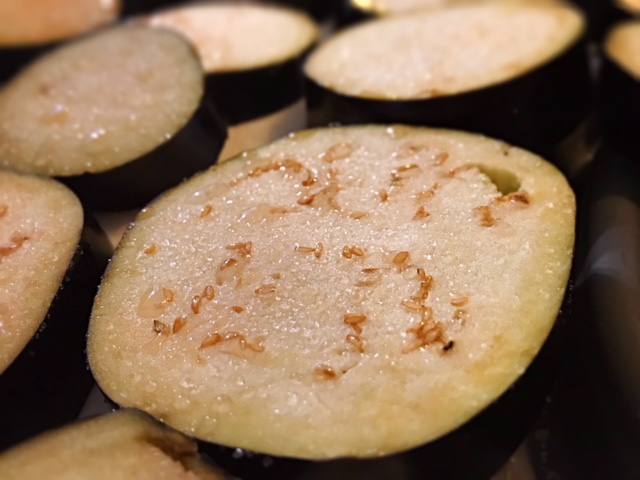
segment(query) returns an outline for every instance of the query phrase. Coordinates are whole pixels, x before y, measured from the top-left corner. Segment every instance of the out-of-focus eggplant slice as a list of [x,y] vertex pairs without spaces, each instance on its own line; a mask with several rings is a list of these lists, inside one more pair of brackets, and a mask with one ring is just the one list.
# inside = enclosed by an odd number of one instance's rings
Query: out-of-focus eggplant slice
[[227,143],[219,159],[224,160],[245,150],[266,144],[290,132],[306,127],[306,111],[304,101],[304,81],[301,64],[304,56],[317,39],[318,29],[315,23],[304,14],[287,8],[263,5],[222,2],[218,3],[198,4],[158,13],[142,21],[151,25],[175,29],[191,40],[200,54],[207,77],[207,94],[230,127]]
[[[500,441],[525,415],[525,405],[543,397],[539,382],[550,370],[525,373],[551,331],[563,299],[572,259],[575,208],[573,192],[557,169],[533,154],[475,134],[401,126],[366,126],[304,131],[219,165],[171,191],[146,208],[125,235],[103,281],[92,314],[88,346],[90,365],[101,388],[119,405],[141,408],[175,427],[205,441],[229,447],[229,456],[245,456],[244,449],[291,461],[290,479],[318,465],[321,477],[347,471],[397,473],[387,478],[423,478],[426,468],[438,478],[465,478],[501,464],[527,433],[527,424],[512,446]],[[527,402],[516,402],[518,387],[509,390],[504,401],[485,410],[520,378]],[[459,428],[477,415],[473,440]],[[456,434],[462,449],[442,449]],[[266,479],[264,468],[256,476]]]
[[376,20],[344,30],[328,40],[310,55],[304,68],[312,86],[313,124],[341,123],[396,122],[461,129],[487,134],[533,151],[559,163],[572,162],[572,158],[557,158],[562,145],[586,120],[590,112],[591,88],[586,52],[583,45],[584,21],[578,10],[563,4],[516,2],[494,3],[436,10]]
[[169,31],[129,26],[110,29],[64,46],[42,58],[18,75],[0,93],[0,165],[18,170],[58,177],[70,186],[86,204],[98,209],[121,209],[142,206],[158,194],[196,172],[216,162],[225,134],[213,110],[204,97],[204,77],[197,54],[184,39]]
[[98,285],[112,249],[104,234],[83,221],[83,210],[76,196],[65,187],[54,180],[0,171],[0,450],[40,431],[72,420],[78,415],[93,383],[92,378],[86,367],[85,340],[89,316]]
[[602,118],[603,132],[610,145],[628,155],[637,155],[640,151],[640,141],[637,128],[640,116],[640,22],[633,21],[620,24],[611,30],[604,44],[604,59],[601,78],[600,99],[599,104]]
[[160,480],[164,479],[179,480],[221,480],[225,477],[199,457],[196,443],[182,434],[168,428],[140,412],[123,410],[119,412],[72,424],[32,439],[0,455],[0,470],[3,480],[33,480],[45,478],[53,480],[76,478],[99,480]]
[[54,2],[44,2],[40,0],[0,1],[0,83],[6,80],[39,55],[64,41],[105,25],[115,20],[119,16],[121,5],[120,0],[58,0]]

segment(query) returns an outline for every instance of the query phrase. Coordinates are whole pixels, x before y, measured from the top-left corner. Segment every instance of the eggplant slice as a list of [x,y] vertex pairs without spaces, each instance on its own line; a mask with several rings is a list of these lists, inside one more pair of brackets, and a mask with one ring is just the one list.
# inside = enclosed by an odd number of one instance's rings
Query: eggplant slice
[[0,95],[0,165],[13,169],[62,178],[89,206],[102,209],[134,208],[145,204],[158,194],[196,172],[215,163],[225,134],[213,110],[204,97],[204,78],[197,54],[185,40],[172,32],[123,25],[107,30],[64,46],[39,60],[9,83]]
[[16,447],[0,455],[0,470],[3,480],[33,480],[45,478],[52,480],[75,478],[118,480],[160,480],[164,479],[179,480],[221,480],[225,477],[199,457],[196,443],[179,433],[169,429],[140,412],[126,410],[70,425],[55,431],[49,432]]
[[40,0],[0,1],[0,82],[5,81],[40,54],[60,43],[110,23],[118,18],[121,7],[121,0],[58,0],[54,2],[44,2]]
[[83,210],[76,196],[64,186],[53,180],[7,172],[0,172],[0,289],[2,300],[0,304],[0,433],[0,450],[31,435],[72,420],[78,415],[93,383],[92,378],[86,367],[86,333],[91,307],[111,250],[104,233],[83,219]]
[[560,145],[586,121],[590,113],[591,83],[583,40],[586,23],[577,9],[558,3],[494,2],[477,5],[435,10],[376,20],[344,30],[328,40],[309,56],[304,69],[311,83],[312,125],[325,125],[334,121],[349,124],[395,122],[460,129],[486,134],[533,151],[559,163],[574,160],[555,158]]
[[[226,159],[248,149],[257,147],[274,140],[294,130],[306,127],[306,111],[300,104],[304,97],[304,78],[301,65],[303,58],[318,38],[319,31],[317,25],[303,13],[287,8],[264,5],[221,2],[217,3],[197,4],[160,12],[140,21],[148,25],[174,29],[189,38],[199,52],[207,77],[207,94],[229,126],[229,139],[220,158]],[[268,125],[259,127],[268,134],[256,135],[250,124],[257,120]]]
[[[498,141],[467,133],[400,126],[362,126],[304,131],[217,166],[174,189],[143,210],[121,242],[103,280],[92,314],[88,346],[90,365],[99,385],[116,404],[143,409],[170,425],[207,442],[282,457],[316,461],[340,458],[374,459],[404,452],[420,457],[423,446],[458,429],[501,396],[525,372],[549,335],[563,300],[572,259],[575,207],[573,194],[563,175],[541,158]],[[472,454],[488,457],[489,440]],[[508,411],[517,418],[522,413],[513,401]]]

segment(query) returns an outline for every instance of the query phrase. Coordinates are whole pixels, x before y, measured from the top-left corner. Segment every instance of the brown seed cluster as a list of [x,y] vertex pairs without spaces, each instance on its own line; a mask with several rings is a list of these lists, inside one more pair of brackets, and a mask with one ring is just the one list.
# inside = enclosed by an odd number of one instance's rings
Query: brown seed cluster
[[349,246],[345,245],[342,250],[342,256],[345,258],[350,259],[354,257],[362,257],[366,254],[362,248],[355,246]]
[[323,243],[319,243],[314,247],[302,246],[298,244],[294,245],[294,250],[300,253],[305,254],[313,254],[317,259],[321,259],[324,251],[324,247]]
[[330,184],[318,192],[317,193],[305,195],[298,199],[297,204],[305,206],[313,206],[317,208],[328,208],[334,210],[342,210],[337,202],[337,196],[341,189],[338,185]]
[[314,175],[307,169],[298,161],[289,158],[279,161],[272,162],[266,165],[257,167],[244,175],[231,182],[231,187],[234,187],[240,184],[249,178],[257,178],[269,172],[290,172],[296,174],[303,172],[307,172],[307,178]]
[[490,206],[481,206],[475,208],[474,212],[476,216],[479,220],[481,225],[484,227],[492,227],[496,225],[497,221],[493,214]]
[[216,276],[216,283],[219,285],[223,285],[234,281],[241,282],[244,271],[250,263],[253,250],[253,242],[245,242],[243,243],[237,243],[229,245],[225,248],[228,250],[234,252],[234,255],[226,259],[218,268]]
[[201,294],[194,295],[191,300],[190,306],[193,313],[197,315],[200,314],[203,304],[204,300],[212,301],[215,297],[215,288],[211,285],[207,285]]
[[409,299],[404,300],[400,303],[408,312],[420,315],[420,324],[407,330],[407,332],[415,336],[413,343],[404,349],[403,353],[407,354],[419,349],[427,347],[436,343],[440,343],[444,346],[448,344],[445,334],[444,325],[434,319],[434,313],[432,308],[425,304],[434,285],[434,280],[432,276],[428,275],[424,269],[419,267],[416,270],[420,282],[420,286],[417,292]]
[[201,343],[199,349],[206,349],[225,342],[237,342],[241,350],[251,350],[258,353],[261,353],[265,351],[265,347],[259,342],[252,342],[248,341],[245,335],[235,331],[231,331],[223,334],[216,332],[207,336]]

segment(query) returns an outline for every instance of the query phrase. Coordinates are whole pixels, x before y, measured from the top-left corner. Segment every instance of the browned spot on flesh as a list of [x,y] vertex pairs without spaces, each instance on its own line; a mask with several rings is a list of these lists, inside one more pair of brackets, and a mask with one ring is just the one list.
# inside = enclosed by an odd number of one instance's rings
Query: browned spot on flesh
[[388,192],[387,191],[383,189],[384,190],[380,190],[378,194],[380,198],[381,202],[385,202],[388,200],[389,196]]
[[475,215],[480,219],[480,224],[484,227],[491,227],[495,226],[497,222],[489,206],[482,206],[474,208]]
[[144,251],[144,254],[153,256],[154,255],[157,253],[159,249],[158,245],[154,243],[153,245],[152,245]]
[[451,305],[457,307],[461,307],[467,305],[469,301],[469,297],[464,296],[460,296],[454,298],[450,301]]
[[243,256],[247,257],[251,255],[253,250],[253,242],[247,242],[245,243],[238,243],[229,245],[225,248],[228,250],[237,252]]
[[441,187],[440,183],[435,183],[432,187],[425,191],[419,192],[416,196],[418,203],[421,203],[429,201],[434,197],[436,193]]
[[222,336],[218,333],[213,333],[215,334],[208,335],[201,343],[199,348],[202,349],[210,347],[215,345],[222,341]]
[[412,219],[412,220],[416,221],[423,220],[431,216],[430,215],[430,214],[424,206],[420,206],[414,215]]
[[202,210],[200,213],[200,218],[205,218],[209,216],[213,211],[213,207],[210,205],[206,205]]
[[191,305],[191,309],[194,314],[199,314],[201,309],[202,303],[202,299],[203,298],[198,295],[197,295],[192,298]]
[[314,374],[321,379],[326,380],[335,380],[338,376],[334,369],[329,366],[325,365],[320,365],[314,369]]
[[4,204],[1,204],[0,207],[0,218],[2,218],[6,216],[9,210],[9,209],[8,205]]
[[160,321],[154,319],[153,324],[153,330],[157,333],[165,336],[170,334],[171,332],[171,328],[167,325]]
[[355,212],[351,213],[350,217],[356,220],[359,220],[366,217],[368,214],[365,212]]
[[361,270],[358,280],[355,282],[355,286],[362,287],[366,287],[375,286],[381,283],[382,279],[382,270],[378,268],[366,268]]
[[187,323],[187,319],[184,317],[180,317],[176,319],[175,319],[173,324],[172,333],[176,334],[182,330]]
[[341,189],[336,185],[329,185],[315,194],[303,196],[296,202],[300,205],[307,206],[312,206],[318,208],[328,207],[334,210],[340,210],[340,207],[337,202],[336,198]]
[[175,299],[175,293],[170,289],[166,288],[162,288],[162,293],[165,301],[169,303],[172,303]]
[[258,296],[266,296],[275,293],[276,289],[276,285],[274,284],[267,284],[261,286],[255,290],[255,294]]
[[204,290],[202,296],[208,300],[210,301],[214,299],[215,297],[215,290],[213,286],[211,285],[207,285]]
[[339,143],[331,147],[323,154],[323,158],[324,162],[331,163],[336,161],[343,160],[347,158],[353,153],[354,149],[350,144],[344,143]]
[[398,266],[402,266],[406,264],[409,260],[410,256],[409,252],[405,251],[402,251],[397,253],[394,257],[392,261],[394,265]]
[[228,342],[237,341],[241,350],[249,349],[259,353],[264,351],[266,349],[258,342],[253,343],[246,340],[246,336],[238,332],[233,331],[222,335],[219,333],[214,333],[206,337],[201,344],[199,348],[202,349],[214,346],[221,343]]
[[0,257],[6,257],[14,253],[20,249],[27,240],[29,240],[29,237],[22,235],[15,235],[10,239],[11,243],[8,245],[0,247]]
[[315,252],[315,247],[313,247],[301,246],[296,244],[294,248],[294,250],[300,253],[306,254],[310,254]]
[[436,166],[440,166],[445,163],[448,159],[449,157],[449,153],[444,151],[441,151],[436,154],[433,159]]
[[348,343],[354,347],[360,352],[358,353],[364,353],[365,349],[365,345],[363,340],[362,339],[362,338],[357,335],[349,334],[351,335],[347,335],[346,339],[347,343]]
[[529,196],[527,192],[514,192],[497,198],[498,202],[507,203],[520,203],[526,205],[530,204],[530,200]]
[[444,176],[446,178],[454,178],[461,173],[472,170],[476,168],[478,168],[471,165],[463,165],[448,171]]

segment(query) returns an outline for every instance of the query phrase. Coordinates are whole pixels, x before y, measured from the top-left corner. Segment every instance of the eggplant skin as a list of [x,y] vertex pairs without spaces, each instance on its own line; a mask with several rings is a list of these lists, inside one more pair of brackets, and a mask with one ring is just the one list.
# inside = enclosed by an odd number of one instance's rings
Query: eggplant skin
[[200,106],[189,121],[174,137],[151,152],[131,162],[102,173],[88,173],[76,176],[56,178],[67,186],[82,200],[83,204],[97,211],[125,210],[142,207],[159,195],[194,174],[215,164],[227,137],[227,130],[213,103],[205,95]]
[[0,451],[5,449],[38,433],[74,420],[79,414],[94,383],[86,361],[86,334],[90,312],[100,279],[105,269],[112,251],[106,235],[92,218],[86,217],[82,237],[61,285],[38,332],[21,353],[0,377]]
[[348,458],[316,462],[308,460],[271,456],[249,451],[200,442],[200,450],[211,458],[223,469],[235,477],[245,480],[419,480],[427,478],[442,480],[473,480],[489,478],[500,470],[529,434],[545,407],[548,395],[555,388],[559,374],[565,364],[568,342],[575,323],[573,309],[572,281],[566,292],[562,309],[547,340],[527,371],[514,385],[492,404],[458,429],[435,441],[404,452],[385,457],[366,459]]

